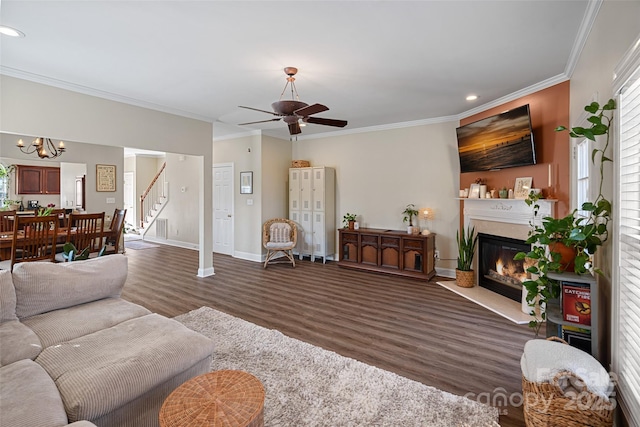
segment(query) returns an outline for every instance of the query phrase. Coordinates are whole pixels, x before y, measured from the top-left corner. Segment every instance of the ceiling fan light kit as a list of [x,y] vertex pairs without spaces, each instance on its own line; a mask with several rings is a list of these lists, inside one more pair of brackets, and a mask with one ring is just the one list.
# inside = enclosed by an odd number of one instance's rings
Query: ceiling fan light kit
[[[329,110],[326,106],[318,103],[310,105],[299,100],[299,96],[294,82],[298,69],[294,67],[285,67],[284,71],[287,76],[287,81],[278,101],[272,103],[271,107],[273,111],[269,111],[251,107],[243,106],[238,107],[274,115],[279,117],[265,120],[241,123],[238,125],[246,125],[270,122],[283,120],[288,126],[290,135],[293,136],[301,133],[301,126],[305,126],[306,123],[337,127],[345,127],[348,122],[344,120],[331,119],[311,116]],[[288,87],[290,87],[291,95],[291,99],[282,99]]]

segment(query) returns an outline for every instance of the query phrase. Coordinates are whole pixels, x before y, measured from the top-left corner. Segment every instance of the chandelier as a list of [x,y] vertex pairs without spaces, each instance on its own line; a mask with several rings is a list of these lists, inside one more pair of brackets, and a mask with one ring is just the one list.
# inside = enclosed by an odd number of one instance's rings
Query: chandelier
[[36,153],[39,158],[46,159],[52,159],[61,156],[65,149],[63,141],[60,141],[57,147],[54,144],[50,138],[37,137],[30,145],[25,146],[23,140],[19,139],[17,146],[23,153],[28,154]]

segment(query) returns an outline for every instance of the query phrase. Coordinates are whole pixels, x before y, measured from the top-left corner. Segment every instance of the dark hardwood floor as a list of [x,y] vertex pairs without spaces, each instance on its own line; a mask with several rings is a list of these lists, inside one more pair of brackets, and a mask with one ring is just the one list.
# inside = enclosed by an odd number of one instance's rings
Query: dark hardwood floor
[[[500,424],[504,426],[523,426],[523,416],[517,393],[521,392],[520,358],[526,341],[533,338],[533,332],[525,325],[517,325],[437,285],[437,277],[428,282],[364,272],[341,269],[334,263],[299,261],[295,269],[285,264],[272,265],[265,270],[260,263],[240,260],[228,256],[214,255],[215,275],[207,278],[197,278],[198,255],[196,251],[161,245],[157,248],[138,250],[128,249],[129,274],[122,297],[160,314],[172,317],[203,306],[208,306],[265,327],[278,330],[287,335],[457,395],[471,393],[470,398],[501,407]],[[510,398],[517,406],[508,405]]]

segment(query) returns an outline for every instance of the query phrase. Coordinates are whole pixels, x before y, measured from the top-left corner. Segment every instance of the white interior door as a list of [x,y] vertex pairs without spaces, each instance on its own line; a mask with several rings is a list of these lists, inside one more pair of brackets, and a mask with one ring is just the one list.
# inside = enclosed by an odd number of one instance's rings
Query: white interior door
[[233,255],[233,243],[234,239],[233,228],[233,164],[222,164],[218,165],[214,165],[213,176],[214,181],[213,184],[213,200],[214,218],[213,231],[214,253],[219,253],[229,255]]

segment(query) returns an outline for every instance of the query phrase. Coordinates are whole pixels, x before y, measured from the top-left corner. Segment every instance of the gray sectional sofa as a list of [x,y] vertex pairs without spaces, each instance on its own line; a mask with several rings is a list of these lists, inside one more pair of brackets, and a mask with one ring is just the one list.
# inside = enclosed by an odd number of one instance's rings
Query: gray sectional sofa
[[159,425],[158,415],[161,404],[168,394],[189,378],[209,371],[213,344],[211,340],[175,321],[150,312],[145,308],[121,299],[120,294],[127,276],[127,257],[117,254],[89,260],[62,264],[42,263],[17,263],[13,271],[0,271],[0,426],[22,427],[95,426],[143,427]]

